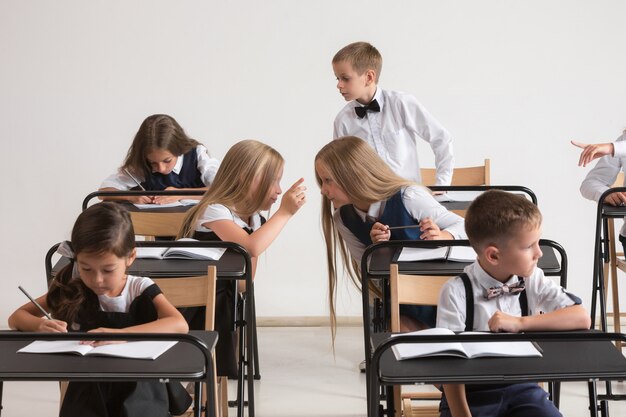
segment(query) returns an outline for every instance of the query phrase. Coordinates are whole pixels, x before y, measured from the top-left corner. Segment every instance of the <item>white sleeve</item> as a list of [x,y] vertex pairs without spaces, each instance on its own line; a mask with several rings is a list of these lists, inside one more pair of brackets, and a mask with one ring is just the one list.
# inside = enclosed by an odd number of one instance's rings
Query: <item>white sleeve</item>
[[622,158],[626,157],[626,132],[625,132],[613,143],[614,145],[614,157],[618,158]]
[[446,282],[442,288],[440,294],[437,309],[436,327],[446,328],[456,332],[465,330],[466,308],[466,296],[463,284],[459,277],[455,277]]
[[340,214],[340,210],[336,209],[333,215],[334,222],[338,232],[341,237],[345,242],[348,248],[351,257],[360,265],[361,259],[366,248],[366,246],[344,225]]
[[542,313],[546,313],[561,309],[570,306],[575,305],[578,297],[569,295],[563,288],[552,279],[545,276],[543,272],[540,268],[536,268],[535,273],[528,279],[526,284],[528,293],[529,313],[533,315]]
[[201,174],[201,178],[203,183],[207,186],[211,185],[214,179],[220,164],[219,160],[210,156],[206,147],[202,145],[198,145],[196,149],[197,157],[197,165],[198,169]]
[[[137,183],[130,177],[125,173],[120,170],[117,173],[113,174],[106,178],[100,186],[100,188],[114,188],[118,190],[123,191],[129,190],[133,188],[138,187]],[[144,181],[143,177],[136,176],[136,179],[141,182]]]
[[467,237],[464,227],[464,219],[456,214],[449,211],[438,202],[434,198],[428,190],[423,187],[411,186],[405,189],[402,197],[404,205],[411,216],[418,221],[430,217],[437,225],[440,229],[448,232],[456,239],[466,239]]
[[336,139],[347,135],[346,131],[345,126],[341,121],[343,113],[343,109],[336,117],[334,122],[333,129],[333,139]]
[[219,220],[229,220],[234,221],[234,217],[232,212],[225,206],[221,204],[209,204],[205,210],[196,222],[195,229],[197,231],[205,231],[209,230],[204,224]]
[[593,169],[591,169],[581,184],[580,189],[581,194],[586,198],[597,202],[601,196],[607,189],[611,188],[619,173],[623,168],[622,157],[618,156],[624,153],[624,148],[626,145],[626,135],[621,135],[614,144],[615,148],[615,156],[605,156],[599,159]]
[[452,136],[412,95],[406,94],[402,102],[406,113],[405,121],[408,129],[416,134],[429,144],[433,151],[435,156],[436,176],[436,181],[435,185],[450,185],[452,178],[454,163]]

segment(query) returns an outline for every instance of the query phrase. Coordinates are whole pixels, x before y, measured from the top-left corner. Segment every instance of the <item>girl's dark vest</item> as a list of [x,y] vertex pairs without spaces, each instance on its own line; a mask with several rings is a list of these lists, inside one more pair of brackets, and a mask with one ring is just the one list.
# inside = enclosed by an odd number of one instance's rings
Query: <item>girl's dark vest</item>
[[166,175],[158,173],[151,173],[148,177],[142,184],[146,190],[155,191],[165,190],[167,187],[184,188],[202,188],[206,186],[202,181],[201,173],[199,172],[197,164],[197,150],[194,148],[182,156],[183,160],[183,164],[179,174],[174,173],[173,171]]
[[[386,201],[384,210],[378,221],[381,223],[392,227],[397,226],[402,226],[417,225],[418,221],[412,217],[404,205],[402,199],[402,191],[399,191]],[[345,205],[340,208],[340,215],[343,223],[352,233],[356,237],[366,246],[371,245],[370,231],[374,223],[370,221],[363,221],[352,204]],[[420,240],[421,233],[419,228],[404,229],[394,230],[391,236],[391,240]]]

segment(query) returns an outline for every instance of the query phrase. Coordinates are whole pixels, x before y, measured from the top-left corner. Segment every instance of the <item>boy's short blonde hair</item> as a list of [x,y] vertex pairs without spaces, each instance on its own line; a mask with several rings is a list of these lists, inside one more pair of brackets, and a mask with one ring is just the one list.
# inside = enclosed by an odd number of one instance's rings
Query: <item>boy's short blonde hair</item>
[[345,62],[350,63],[356,72],[361,75],[366,71],[372,69],[376,74],[376,83],[378,83],[379,78],[382,68],[382,57],[378,50],[372,45],[366,42],[355,42],[344,47],[337,52],[333,58],[332,63]]
[[537,206],[523,196],[498,190],[489,190],[475,199],[467,210],[465,221],[465,229],[472,247],[478,252],[490,245],[500,246],[504,244],[522,229],[536,229],[542,224],[542,216]]

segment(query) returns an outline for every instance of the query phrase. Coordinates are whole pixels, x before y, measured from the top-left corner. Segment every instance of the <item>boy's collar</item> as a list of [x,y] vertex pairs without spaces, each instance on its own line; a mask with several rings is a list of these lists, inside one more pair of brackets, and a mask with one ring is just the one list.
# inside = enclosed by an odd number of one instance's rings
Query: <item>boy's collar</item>
[[510,284],[515,283],[519,281],[519,277],[516,275],[511,275],[506,281],[501,281],[495,278],[483,267],[479,257],[473,265],[475,269],[474,271],[481,285],[485,288],[506,284]]

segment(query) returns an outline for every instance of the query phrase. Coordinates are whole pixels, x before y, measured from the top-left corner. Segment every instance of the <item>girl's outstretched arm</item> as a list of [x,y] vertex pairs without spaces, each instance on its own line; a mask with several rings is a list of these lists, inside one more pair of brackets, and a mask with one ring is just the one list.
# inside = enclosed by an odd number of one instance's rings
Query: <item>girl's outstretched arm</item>
[[304,180],[301,178],[288,189],[284,194],[281,200],[281,205],[275,214],[262,226],[251,234],[249,234],[239,226],[230,220],[220,220],[204,223],[203,226],[209,228],[213,231],[224,241],[229,241],[237,243],[243,246],[250,254],[253,258],[258,256],[265,251],[278,235],[290,219],[302,206],[306,201],[305,186],[301,185]]

